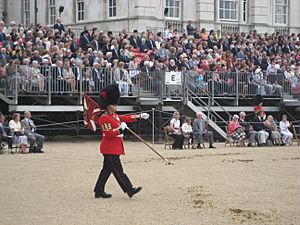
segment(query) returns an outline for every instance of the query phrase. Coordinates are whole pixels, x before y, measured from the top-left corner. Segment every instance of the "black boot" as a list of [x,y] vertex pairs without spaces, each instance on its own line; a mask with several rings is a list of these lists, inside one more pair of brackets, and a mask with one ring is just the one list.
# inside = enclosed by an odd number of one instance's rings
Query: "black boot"
[[104,198],[110,198],[113,196],[110,194],[105,193],[107,192],[101,192],[99,193],[95,193],[95,198],[101,198],[99,197]]
[[142,187],[136,187],[138,188],[133,188],[128,192],[127,193],[129,197],[130,198],[134,197],[132,196],[134,195],[141,191],[142,189]]

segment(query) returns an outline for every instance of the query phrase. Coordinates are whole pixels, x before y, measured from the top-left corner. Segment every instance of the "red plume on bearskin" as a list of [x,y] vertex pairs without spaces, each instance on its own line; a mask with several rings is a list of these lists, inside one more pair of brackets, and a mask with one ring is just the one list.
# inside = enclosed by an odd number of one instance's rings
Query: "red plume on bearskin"
[[98,115],[100,115],[102,111],[100,107],[92,98],[87,95],[84,95],[83,113],[84,119],[84,123],[86,127],[95,132],[96,130],[96,125],[95,120],[97,120]]

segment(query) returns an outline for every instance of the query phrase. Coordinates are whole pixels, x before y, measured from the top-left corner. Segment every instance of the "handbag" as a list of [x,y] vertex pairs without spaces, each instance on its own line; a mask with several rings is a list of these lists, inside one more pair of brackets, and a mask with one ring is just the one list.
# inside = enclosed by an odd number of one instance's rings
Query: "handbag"
[[244,132],[244,131],[243,127],[238,127],[236,130],[237,134],[238,132],[239,134]]

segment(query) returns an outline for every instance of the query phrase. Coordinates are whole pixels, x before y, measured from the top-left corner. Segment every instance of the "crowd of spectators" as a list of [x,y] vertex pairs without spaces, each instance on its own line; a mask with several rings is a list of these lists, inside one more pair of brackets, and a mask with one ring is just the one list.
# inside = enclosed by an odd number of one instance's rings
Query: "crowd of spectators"
[[198,117],[193,121],[189,118],[185,119],[183,124],[179,112],[175,111],[172,118],[169,123],[165,128],[167,133],[174,139],[174,143],[172,145],[172,149],[175,150],[179,149],[183,149],[184,141],[186,138],[193,149],[199,148],[197,149],[204,149],[204,138],[206,137],[208,141],[209,145],[211,149],[215,148],[214,141],[213,132],[208,130],[208,122],[203,119],[201,111],[195,115]]
[[[239,115],[233,115],[227,126],[227,138],[226,142],[233,143],[240,147],[252,147],[259,146],[257,147],[276,146],[284,146],[292,143],[293,136],[292,129],[293,123],[288,121],[287,115],[283,115],[280,122],[274,120],[273,116],[271,115],[266,116],[264,111],[259,110],[255,114],[254,118],[251,121],[248,114],[248,119],[246,119],[247,116],[245,112],[240,112]],[[180,113],[176,111],[168,124],[165,128],[166,134],[173,138],[174,142],[172,145],[172,150],[183,149],[185,140],[194,149],[201,149],[205,148],[204,139],[207,139],[210,148],[214,148],[214,139],[213,132],[209,130],[209,120],[205,121],[202,116],[202,112],[198,112],[194,120],[188,117],[184,119],[180,118]]]
[[[228,84],[233,81],[229,78],[219,75],[230,72],[248,73],[246,82],[257,86],[257,92],[267,95],[276,92],[281,92],[283,84],[274,79],[269,79],[265,76],[282,76],[287,81],[292,92],[300,94],[300,35],[284,33],[260,34],[254,30],[247,33],[230,33],[212,30],[208,32],[204,28],[199,32],[189,20],[187,27],[187,33],[180,33],[176,30],[173,30],[171,25],[163,32],[141,32],[134,30],[131,34],[125,29],[114,35],[112,31],[106,33],[95,27],[91,29],[85,27],[77,37],[71,27],[65,28],[61,19],[57,19],[56,24],[51,28],[40,25],[25,28],[23,24],[10,23],[6,25],[3,21],[0,21],[0,42],[1,50],[0,57],[1,65],[0,76],[4,76],[10,66],[21,65],[19,78],[20,90],[35,87],[40,91],[45,91],[45,82],[47,82],[47,71],[43,71],[39,66],[51,66],[57,68],[53,74],[54,79],[62,81],[58,88],[67,84],[70,90],[74,92],[79,89],[78,81],[83,78],[87,81],[86,88],[91,91],[99,91],[96,87],[106,79],[103,69],[118,69],[119,71],[113,79],[120,84],[123,93],[127,94],[132,84],[132,78],[137,74],[128,72],[128,70],[139,70],[144,72],[157,71],[193,71],[198,74],[204,74],[203,80],[213,79],[217,85]],[[211,74],[205,75],[205,71],[215,71]],[[83,70],[81,68],[91,68]],[[247,87],[243,87],[244,92]]]
[[275,122],[273,116],[269,114],[266,119],[263,111],[258,111],[255,116],[253,122],[245,122],[244,118],[246,116],[245,112],[240,112],[240,116],[234,115],[232,120],[228,126],[228,132],[229,138],[232,138],[237,144],[237,146],[245,146],[245,140],[248,139],[248,147],[253,147],[256,143],[258,147],[271,146],[284,146],[291,143],[293,137],[293,133],[291,132],[292,124],[288,120],[286,115],[282,115],[282,120],[278,123]]
[[[14,154],[13,147],[20,149],[20,153],[24,154],[29,153],[43,153],[44,136],[37,133],[35,124],[31,118],[31,114],[29,111],[25,111],[23,116],[25,117],[21,120],[21,115],[18,113],[14,113],[10,121],[6,124],[6,119],[4,115],[0,114],[0,151],[2,151],[4,141],[8,144],[8,154]],[[27,151],[27,147],[29,147],[29,151]]]

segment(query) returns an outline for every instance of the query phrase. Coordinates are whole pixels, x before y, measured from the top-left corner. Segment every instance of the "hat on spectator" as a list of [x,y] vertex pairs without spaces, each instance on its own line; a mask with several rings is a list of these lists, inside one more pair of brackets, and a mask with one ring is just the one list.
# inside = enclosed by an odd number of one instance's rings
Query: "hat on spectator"
[[106,109],[109,105],[118,105],[120,100],[120,93],[118,85],[114,84],[113,85],[109,85],[105,87],[101,90],[99,100],[99,104],[102,109]]
[[254,103],[256,106],[262,103],[263,102],[263,98],[262,95],[259,94],[255,96],[254,97],[253,101],[254,99]]

